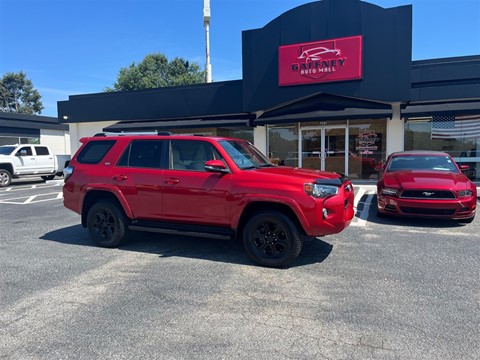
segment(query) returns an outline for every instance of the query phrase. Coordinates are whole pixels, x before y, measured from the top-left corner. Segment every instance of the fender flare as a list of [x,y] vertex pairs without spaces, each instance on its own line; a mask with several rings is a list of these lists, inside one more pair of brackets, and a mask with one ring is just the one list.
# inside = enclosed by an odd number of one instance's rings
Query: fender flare
[[304,213],[300,208],[299,204],[290,198],[275,195],[265,194],[257,195],[259,194],[252,194],[250,195],[245,195],[243,200],[238,203],[238,211],[232,213],[232,228],[237,229],[240,223],[240,220],[245,210],[250,204],[255,203],[272,203],[281,205],[289,207],[293,212],[297,218],[300,224],[304,230],[309,229],[311,226],[306,217]]
[[83,207],[84,201],[88,193],[92,191],[99,191],[108,192],[112,194],[119,202],[122,208],[128,218],[132,219],[134,218],[134,214],[128,203],[122,193],[118,189],[117,187],[106,184],[97,183],[93,183],[86,186],[82,189],[82,195],[80,201],[80,205],[81,213],[83,213]]

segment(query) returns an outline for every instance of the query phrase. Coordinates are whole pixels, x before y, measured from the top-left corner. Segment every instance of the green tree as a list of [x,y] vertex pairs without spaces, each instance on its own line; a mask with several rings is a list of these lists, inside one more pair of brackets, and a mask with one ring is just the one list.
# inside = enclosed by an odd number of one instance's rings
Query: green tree
[[128,68],[121,68],[117,77],[117,81],[113,84],[113,88],[106,88],[105,91],[124,91],[171,86],[195,84],[205,82],[205,72],[201,70],[199,65],[194,62],[192,63],[178,57],[169,62],[163,54],[155,53],[146,56],[140,64],[132,63]]
[[31,80],[27,78],[26,74],[22,70],[18,73],[8,72],[0,79],[0,111],[7,112],[27,114],[40,114],[44,107],[39,92],[34,88]]

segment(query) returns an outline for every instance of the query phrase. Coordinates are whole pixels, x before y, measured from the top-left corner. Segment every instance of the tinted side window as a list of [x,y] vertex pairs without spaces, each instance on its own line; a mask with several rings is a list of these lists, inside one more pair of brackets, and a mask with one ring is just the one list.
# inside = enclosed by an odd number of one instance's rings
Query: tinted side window
[[100,141],[92,141],[87,144],[77,156],[77,162],[85,164],[98,164],[108,152],[115,143],[115,140],[104,140]]
[[179,140],[172,140],[171,145],[170,168],[180,170],[187,170],[206,171],[204,165],[206,161],[216,159],[221,159],[221,157],[217,150],[209,143],[205,141]]
[[133,140],[125,150],[117,165],[118,166],[146,168],[161,168],[162,147],[164,141],[160,140]]
[[35,146],[35,150],[37,155],[49,155],[49,152],[47,147],[41,146]]
[[32,151],[30,146],[26,146],[28,147],[23,147],[18,150],[17,153],[18,154],[21,156],[33,156]]

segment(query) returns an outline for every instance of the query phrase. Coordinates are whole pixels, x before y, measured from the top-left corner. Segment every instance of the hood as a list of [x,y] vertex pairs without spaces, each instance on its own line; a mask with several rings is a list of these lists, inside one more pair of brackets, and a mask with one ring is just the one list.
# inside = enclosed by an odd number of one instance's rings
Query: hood
[[385,187],[401,187],[404,189],[460,189],[469,188],[469,179],[461,173],[456,173],[436,171],[426,171],[405,170],[387,173],[384,174],[383,180]]
[[334,180],[342,178],[344,176],[337,173],[318,170],[309,169],[294,167],[277,166],[271,167],[259,168],[251,171],[272,175],[275,175],[292,177],[301,178],[305,180],[323,179],[330,180]]

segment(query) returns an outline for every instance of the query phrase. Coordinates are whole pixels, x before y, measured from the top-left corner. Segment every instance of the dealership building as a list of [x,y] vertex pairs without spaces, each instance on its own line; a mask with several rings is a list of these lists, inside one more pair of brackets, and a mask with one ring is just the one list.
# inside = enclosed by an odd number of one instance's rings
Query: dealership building
[[277,164],[347,173],[352,179],[376,179],[374,164],[393,152],[404,150],[437,150],[449,152],[458,162],[471,166],[468,175],[477,180],[476,168],[480,160],[480,55],[412,61],[412,5],[384,8],[360,0],[321,0],[303,5],[287,11],[261,28],[242,31],[242,79],[238,80],[134,91],[76,95],[58,103],[58,118],[60,123],[68,124],[72,151],[78,148],[80,138],[104,131],[169,131],[175,133],[225,136],[249,139]]

